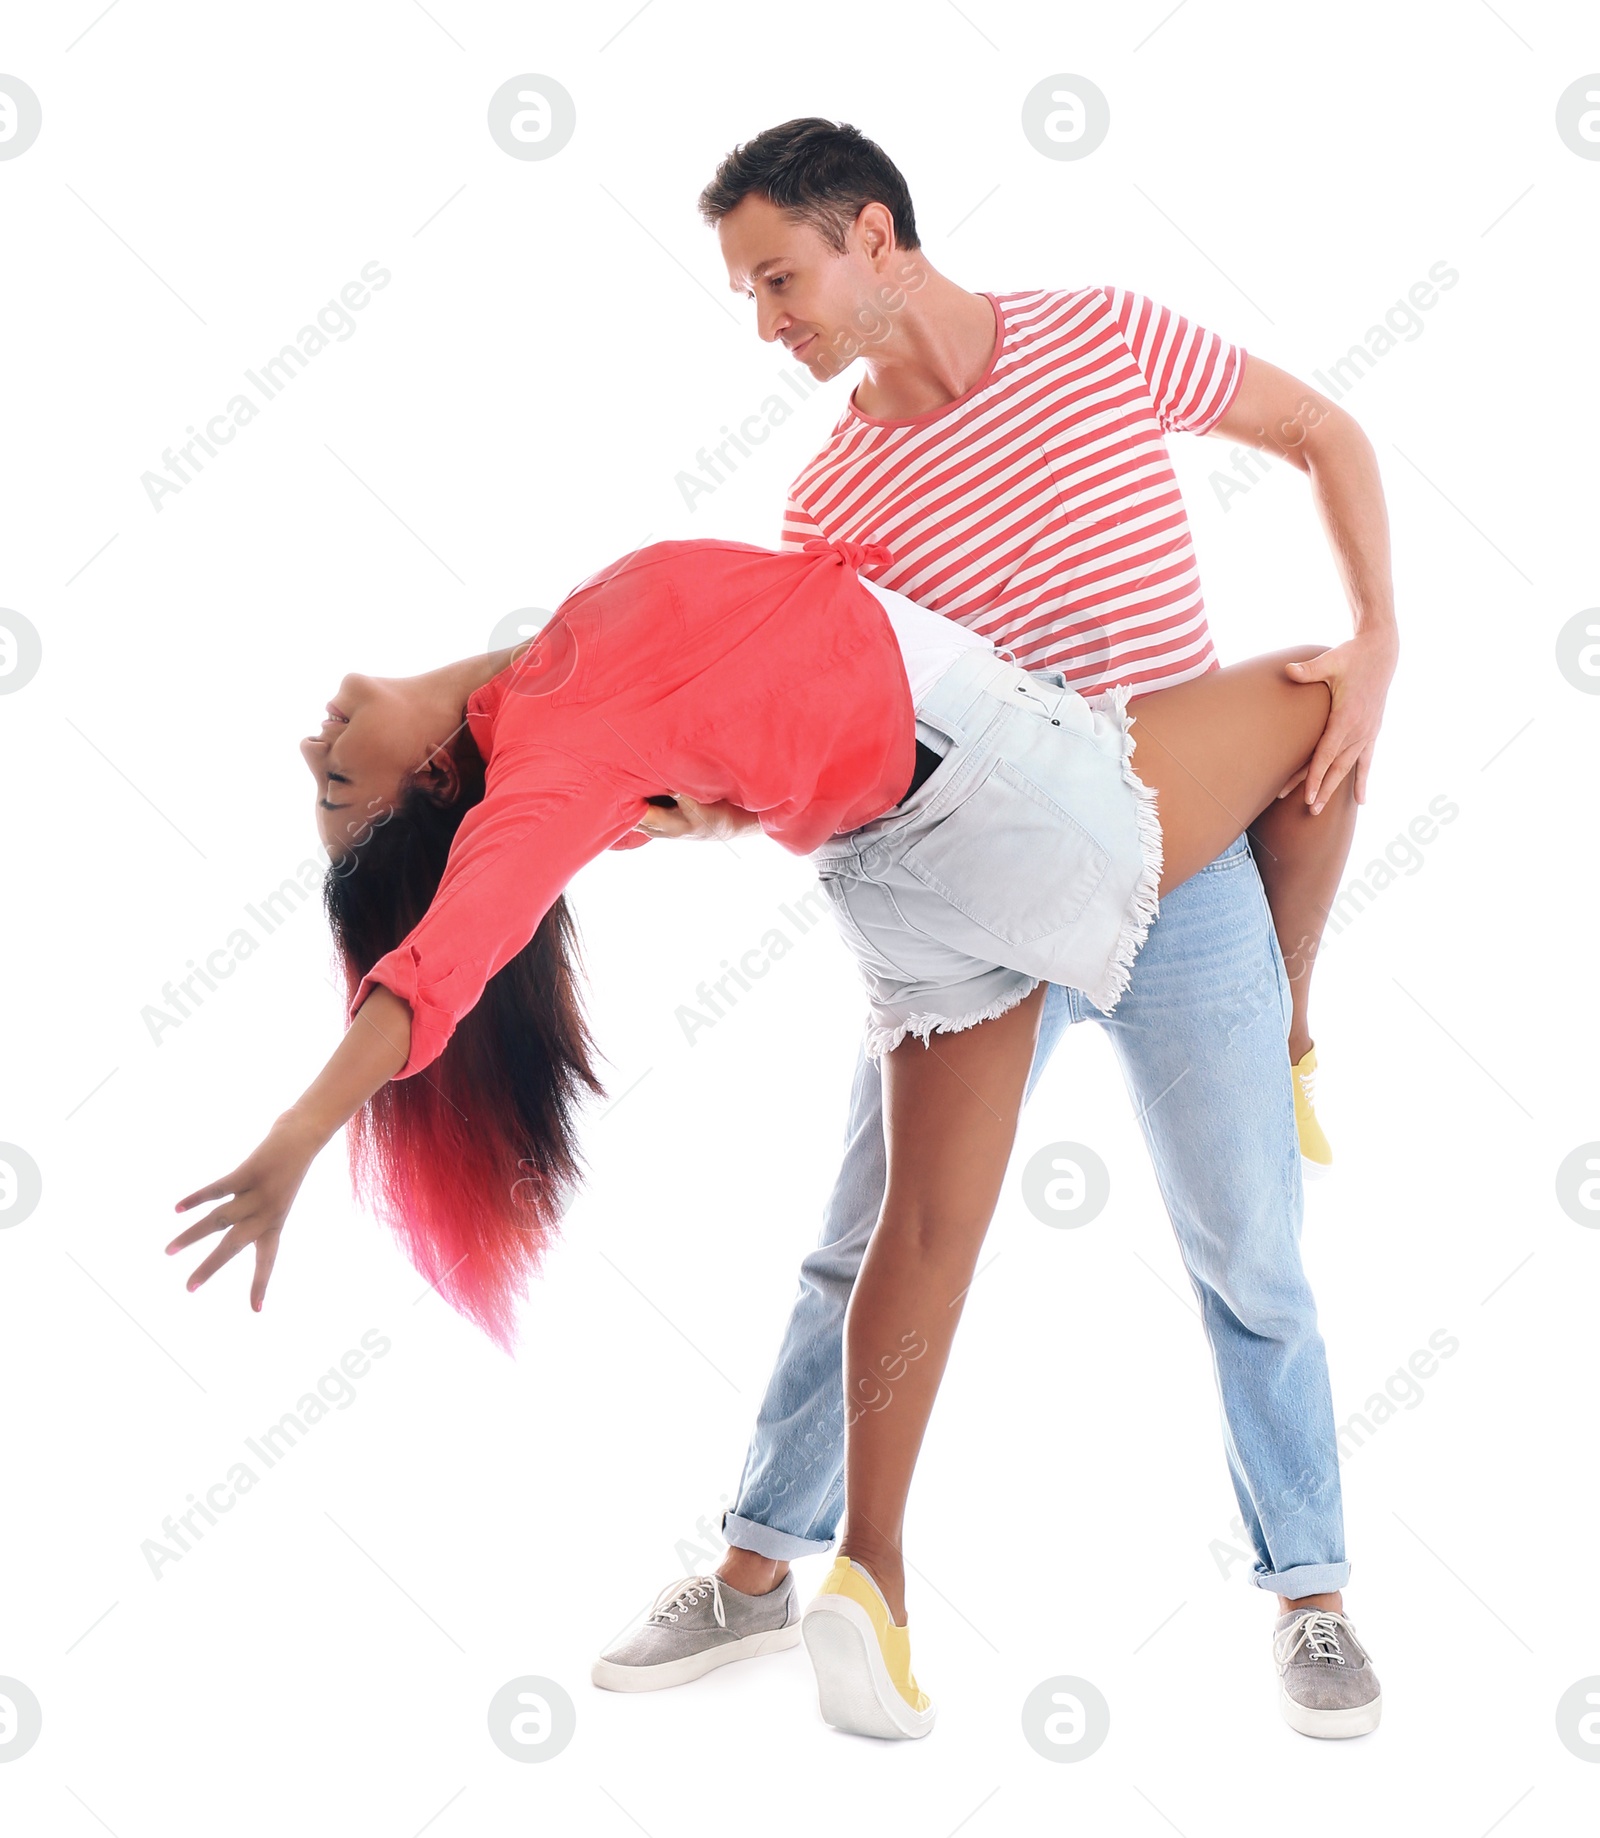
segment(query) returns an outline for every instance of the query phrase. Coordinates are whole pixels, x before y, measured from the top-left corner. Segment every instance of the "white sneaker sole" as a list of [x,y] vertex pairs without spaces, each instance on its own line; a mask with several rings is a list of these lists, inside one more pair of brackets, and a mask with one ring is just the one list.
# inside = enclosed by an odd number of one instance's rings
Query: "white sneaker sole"
[[817,1678],[819,1710],[824,1722],[841,1731],[883,1739],[919,1738],[928,1734],[936,1718],[933,1706],[919,1713],[904,1700],[888,1674],[870,1617],[859,1604],[843,1596],[822,1596],[808,1605],[801,1618],[801,1630]]
[[1302,1153],[1301,1162],[1303,1178],[1312,1181],[1322,1181],[1332,1176],[1332,1165],[1313,1161]]
[[652,1666],[625,1666],[600,1657],[591,1667],[591,1683],[605,1690],[636,1693],[664,1689],[688,1683],[726,1664],[791,1649],[801,1641],[801,1626],[797,1623],[779,1629],[752,1634],[679,1659]]
[[1366,1734],[1378,1727],[1381,1717],[1381,1692],[1368,1704],[1333,1710],[1312,1708],[1299,1704],[1280,1688],[1280,1707],[1285,1720],[1300,1734],[1320,1738],[1345,1738]]

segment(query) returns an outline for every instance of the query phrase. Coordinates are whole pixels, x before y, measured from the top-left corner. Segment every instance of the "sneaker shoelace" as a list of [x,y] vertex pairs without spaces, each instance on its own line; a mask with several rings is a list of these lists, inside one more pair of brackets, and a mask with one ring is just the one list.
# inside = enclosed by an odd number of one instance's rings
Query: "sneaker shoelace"
[[1309,1611],[1300,1619],[1281,1631],[1275,1638],[1275,1657],[1280,1668],[1286,1667],[1303,1647],[1312,1662],[1335,1663],[1342,1666],[1348,1663],[1341,1649],[1340,1632],[1349,1634],[1354,1645],[1353,1629],[1345,1617],[1332,1611]]
[[718,1626],[726,1629],[726,1620],[719,1579],[715,1575],[689,1576],[678,1583],[669,1585],[657,1598],[647,1619],[675,1623],[680,1614],[710,1594],[712,1600],[714,1617]]
[[1314,1068],[1298,1071],[1297,1075],[1300,1081],[1305,1101],[1308,1106],[1314,1106],[1315,1088],[1318,1068]]

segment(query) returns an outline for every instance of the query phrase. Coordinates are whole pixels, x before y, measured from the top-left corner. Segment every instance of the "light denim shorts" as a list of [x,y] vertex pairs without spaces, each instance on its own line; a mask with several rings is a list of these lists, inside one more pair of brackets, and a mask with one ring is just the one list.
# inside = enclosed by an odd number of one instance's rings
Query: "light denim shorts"
[[868,1054],[876,1059],[907,1036],[962,1030],[1010,1010],[1042,980],[1077,988],[1106,1013],[1116,1005],[1156,911],[1162,852],[1154,793],[1132,771],[1126,684],[1085,700],[1056,672],[1028,672],[984,648],[960,653],[917,707],[917,737],[943,755],[939,766],[905,803],[858,829],[831,837],[812,857],[869,993]]

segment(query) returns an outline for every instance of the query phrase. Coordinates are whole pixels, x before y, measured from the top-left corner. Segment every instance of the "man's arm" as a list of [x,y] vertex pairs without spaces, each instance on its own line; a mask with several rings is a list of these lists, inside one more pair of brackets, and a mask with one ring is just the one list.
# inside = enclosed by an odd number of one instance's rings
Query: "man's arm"
[[1306,801],[1318,812],[1347,773],[1354,771],[1355,800],[1363,803],[1370,763],[1398,653],[1387,516],[1375,452],[1356,420],[1313,388],[1252,354],[1233,401],[1208,434],[1268,452],[1306,473],[1352,613],[1355,636],[1307,663],[1287,666],[1300,682],[1325,681],[1331,686],[1332,706],[1327,726],[1304,776]]

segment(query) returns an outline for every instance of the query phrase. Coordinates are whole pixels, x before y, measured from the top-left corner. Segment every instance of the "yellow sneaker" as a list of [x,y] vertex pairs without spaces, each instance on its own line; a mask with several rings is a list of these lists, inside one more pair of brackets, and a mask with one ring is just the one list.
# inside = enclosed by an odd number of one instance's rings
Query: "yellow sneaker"
[[1294,1107],[1304,1175],[1311,1178],[1320,1178],[1329,1172],[1333,1159],[1331,1147],[1316,1116],[1314,1101],[1317,1066],[1314,1044],[1293,1068]]
[[934,1707],[911,1673],[908,1626],[893,1624],[885,1598],[868,1572],[859,1564],[840,1554],[801,1618],[802,1637],[816,1673],[820,1712],[825,1722],[843,1731],[881,1738],[917,1738],[930,1732],[935,1718]]

